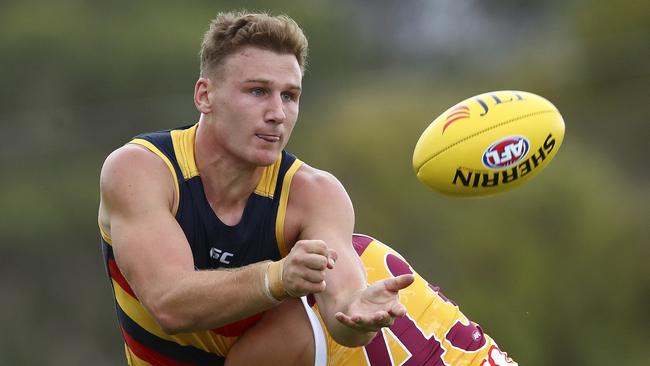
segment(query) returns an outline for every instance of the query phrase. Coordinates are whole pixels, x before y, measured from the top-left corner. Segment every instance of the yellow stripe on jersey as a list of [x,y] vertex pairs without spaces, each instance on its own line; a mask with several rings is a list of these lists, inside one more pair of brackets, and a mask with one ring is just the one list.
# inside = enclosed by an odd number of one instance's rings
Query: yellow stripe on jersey
[[106,243],[112,246],[112,240],[110,236],[104,229],[98,219],[98,224],[101,236]]
[[182,172],[184,179],[187,180],[200,174],[196,165],[194,148],[195,144],[195,139],[198,123],[190,128],[182,130],[172,130],[170,134],[177,161]]
[[138,301],[120,287],[116,281],[112,280],[115,293],[115,297],[119,306],[126,315],[141,327],[158,338],[174,342],[180,345],[189,345],[204,351],[224,356],[231,345],[234,343],[235,339],[228,339],[234,337],[215,336],[209,331],[197,332],[174,335],[170,335],[164,332],[153,318],[142,306]]
[[281,257],[285,257],[289,252],[285,241],[284,232],[284,225],[290,187],[293,177],[302,164],[303,162],[298,159],[296,159],[289,168],[285,174],[281,190],[279,207],[277,212],[276,221],[276,239]]
[[134,352],[130,350],[128,346],[125,343],[125,351],[128,365],[131,366],[154,366],[148,362],[145,361],[137,356]]
[[177,174],[171,162],[163,152],[161,151],[154,145],[148,141],[143,139],[132,139],[129,143],[143,146],[160,157],[166,164],[170,170],[173,177],[176,197],[175,201],[176,201],[175,207],[173,209],[171,213],[175,215],[178,209],[178,205],[180,201],[180,192]]
[[261,177],[255,189],[255,194],[263,197],[267,197],[273,199],[278,177],[281,164],[282,160],[282,154],[280,153],[274,164],[269,166],[265,167]]
[[[195,144],[196,132],[198,128],[198,123],[188,129],[180,130],[172,130],[170,133],[177,161],[182,172],[184,179],[187,180],[200,175],[195,158]],[[265,168],[260,179],[255,189],[256,194],[264,197],[273,198],[279,173],[282,155],[280,153],[275,163]]]

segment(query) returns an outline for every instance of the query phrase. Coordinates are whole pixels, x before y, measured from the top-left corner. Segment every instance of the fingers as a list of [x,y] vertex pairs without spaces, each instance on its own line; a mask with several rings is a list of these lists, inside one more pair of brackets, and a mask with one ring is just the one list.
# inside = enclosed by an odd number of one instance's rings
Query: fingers
[[308,282],[313,283],[317,283],[324,282],[325,278],[325,276],[324,271],[308,270],[300,273],[300,278]]
[[387,290],[394,292],[401,290],[409,286],[414,282],[415,278],[413,274],[405,274],[384,280],[384,285]]
[[292,297],[298,297],[313,293],[319,293],[325,290],[326,286],[324,270],[313,270],[298,264],[292,264],[289,262],[287,266],[284,268],[282,282],[286,292]]
[[383,327],[390,327],[397,317],[405,316],[407,312],[405,306],[399,302],[399,297],[398,292],[412,284],[415,278],[413,274],[405,274],[400,276],[384,279],[376,282],[359,293],[357,297],[353,299],[345,313],[341,312],[334,315],[336,319],[347,326],[364,331],[376,331]]
[[385,311],[377,311],[377,312],[370,314],[350,316],[341,312],[336,312],[335,317],[338,321],[347,326],[361,331],[370,332],[375,332],[384,327],[391,327],[395,318]]
[[337,254],[334,250],[328,249],[327,245],[322,240],[301,240],[296,243],[289,254],[284,260],[283,273],[283,284],[288,294],[293,297],[302,296],[309,293],[318,293],[324,291],[326,287],[325,278],[325,270],[334,268],[334,263],[337,258]]
[[321,255],[325,257],[328,255],[328,248],[324,241],[320,240],[301,240],[296,243],[291,251],[298,250],[303,250],[308,253]]
[[404,305],[400,303],[395,303],[392,307],[389,312],[390,315],[395,318],[400,317],[402,317],[406,315],[407,311]]
[[335,263],[338,258],[338,255],[336,251],[332,249],[328,249],[328,263],[327,268],[329,269],[333,269]]
[[329,266],[328,253],[328,249],[325,243],[319,240],[304,240],[296,243],[287,257],[288,264],[296,268],[301,269],[303,268],[308,270],[323,271]]
[[297,242],[291,251],[290,256],[292,255],[296,258],[303,261],[303,264],[311,269],[318,270],[323,270],[326,268],[332,269],[336,260],[338,257],[337,252],[327,247],[326,243],[321,240],[302,240]]
[[314,294],[323,292],[326,288],[326,283],[324,280],[319,282],[314,282],[303,280],[298,280],[293,282],[288,286],[287,291],[291,297],[296,298],[310,294]]

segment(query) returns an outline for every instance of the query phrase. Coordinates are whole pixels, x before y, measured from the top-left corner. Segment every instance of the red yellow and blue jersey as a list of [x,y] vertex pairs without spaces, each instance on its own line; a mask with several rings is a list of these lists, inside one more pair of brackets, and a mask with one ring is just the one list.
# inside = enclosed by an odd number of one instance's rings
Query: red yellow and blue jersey
[[[249,197],[240,222],[233,226],[226,225],[215,215],[205,195],[200,175],[194,159],[194,143],[198,124],[165,131],[138,135],[129,143],[143,146],[158,156],[165,162],[174,178],[178,204],[174,209],[175,216],[190,245],[196,269],[235,268],[266,260],[278,260],[288,253],[283,232],[289,189],[292,179],[302,162],[284,150],[275,163],[266,168],[253,194]],[[124,340],[127,360],[130,366],[151,365],[223,365],[225,355],[240,334],[258,321],[262,314],[217,329],[172,335],[166,334],[142,305],[117,266],[113,254],[110,235],[100,226],[103,255],[115,298],[118,321]]]
[[[360,257],[368,275],[368,282],[373,283],[383,279],[410,273],[415,274],[415,283],[400,292],[400,302],[407,308],[407,315],[401,318],[397,318],[391,328],[385,328],[365,347],[350,348],[338,345],[325,330],[326,364],[338,366],[359,366],[366,365],[375,366],[398,365],[423,366],[427,365],[494,366],[516,365],[477,324],[469,320],[459,309],[457,305],[442,294],[438,288],[431,285],[414,271],[401,255],[386,245],[368,236],[355,234],[353,238],[353,246]],[[317,307],[311,297],[309,302],[317,312]],[[322,329],[326,328],[319,316]]]

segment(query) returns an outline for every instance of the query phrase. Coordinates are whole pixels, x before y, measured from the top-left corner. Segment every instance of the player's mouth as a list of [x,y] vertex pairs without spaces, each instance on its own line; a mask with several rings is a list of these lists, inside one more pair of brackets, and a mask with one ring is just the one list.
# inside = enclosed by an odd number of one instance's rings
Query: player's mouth
[[280,140],[280,136],[278,135],[266,134],[262,134],[256,133],[258,134],[255,134],[257,138],[261,139],[267,142],[273,143],[281,141]]

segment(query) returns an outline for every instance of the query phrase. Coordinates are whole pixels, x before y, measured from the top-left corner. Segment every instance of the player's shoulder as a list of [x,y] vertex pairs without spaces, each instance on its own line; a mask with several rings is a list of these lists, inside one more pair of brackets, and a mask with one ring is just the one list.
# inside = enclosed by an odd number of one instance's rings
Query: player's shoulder
[[163,191],[165,195],[173,185],[173,181],[166,163],[155,154],[143,146],[132,144],[127,144],[112,152],[105,160],[102,167],[100,175],[100,189],[102,193],[102,198],[108,198],[121,195],[126,191],[144,193],[149,192],[154,194],[158,191]]
[[338,178],[331,173],[327,171],[315,168],[313,166],[303,163],[297,171],[293,178],[291,185],[291,194],[294,198],[298,197],[303,198],[311,198],[323,196],[342,196],[347,197],[347,193]]
[[352,207],[352,202],[341,182],[331,173],[324,170],[318,169],[306,164],[302,164],[293,177],[289,194],[289,211],[293,217],[300,217],[299,221],[303,220],[308,217],[327,215],[337,213],[342,217],[352,217],[354,210]]
[[108,177],[118,179],[139,175],[155,174],[161,171],[164,172],[166,168],[165,163],[155,154],[143,146],[134,144],[125,144],[108,155],[103,164],[101,173],[102,177]]
[[304,162],[296,172],[293,179],[293,187],[300,188],[324,190],[331,189],[343,189],[343,187],[339,180],[330,172],[316,168],[305,163]]

